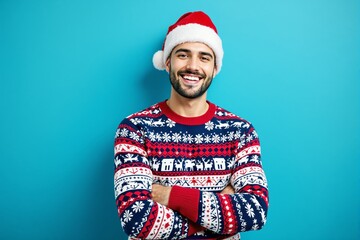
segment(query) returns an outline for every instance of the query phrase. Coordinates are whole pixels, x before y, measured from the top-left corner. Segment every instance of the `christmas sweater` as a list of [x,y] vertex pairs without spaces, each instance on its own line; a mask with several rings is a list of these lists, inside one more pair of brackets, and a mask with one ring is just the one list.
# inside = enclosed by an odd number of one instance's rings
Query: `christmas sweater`
[[[114,184],[115,195],[118,212],[123,230],[130,238],[141,239],[240,239],[239,232],[260,229],[265,225],[268,206],[268,198],[267,181],[262,167],[258,135],[251,123],[209,102],[209,108],[204,115],[197,117],[185,117],[178,115],[170,109],[164,101],[129,116],[121,122],[116,132],[114,147],[114,161],[115,165]],[[151,190],[154,183],[172,187],[170,194],[168,207],[151,200]],[[229,183],[235,190],[235,194],[222,194],[220,193]]]

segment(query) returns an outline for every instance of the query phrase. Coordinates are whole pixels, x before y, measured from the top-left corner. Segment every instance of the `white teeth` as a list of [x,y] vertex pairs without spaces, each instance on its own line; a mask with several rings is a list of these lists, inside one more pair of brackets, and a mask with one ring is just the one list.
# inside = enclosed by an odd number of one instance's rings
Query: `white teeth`
[[184,76],[183,78],[187,80],[196,81],[200,80],[199,79],[199,77],[191,76]]

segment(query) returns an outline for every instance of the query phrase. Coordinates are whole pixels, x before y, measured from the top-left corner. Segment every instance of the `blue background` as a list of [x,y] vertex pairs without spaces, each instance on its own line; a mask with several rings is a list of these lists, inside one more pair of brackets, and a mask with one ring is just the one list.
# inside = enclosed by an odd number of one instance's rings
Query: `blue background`
[[225,53],[222,71],[215,79],[209,93],[209,100],[251,121],[256,127],[262,142],[263,162],[270,186],[270,206],[267,224],[263,230],[241,234],[244,240],[272,239],[277,240],[360,239],[360,40],[360,2],[355,0],[231,1],[142,1],[46,0],[19,1],[1,0],[0,5],[0,105],[1,112],[0,137],[0,239],[125,239],[117,215],[113,191],[113,139],[117,125],[125,117],[169,96],[170,87],[166,73],[155,70],[151,61],[153,53],[159,50],[168,27],[184,12],[201,9],[208,13],[213,19],[223,40]]

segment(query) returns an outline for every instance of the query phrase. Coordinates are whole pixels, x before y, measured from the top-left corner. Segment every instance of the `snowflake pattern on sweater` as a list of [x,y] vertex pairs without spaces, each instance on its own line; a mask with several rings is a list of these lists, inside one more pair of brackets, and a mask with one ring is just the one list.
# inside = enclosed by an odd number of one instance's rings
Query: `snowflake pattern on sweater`
[[[138,239],[224,239],[228,238],[239,239],[237,232],[261,229],[266,221],[268,202],[267,181],[262,166],[260,155],[260,146],[258,136],[251,123],[209,102],[209,109],[205,114],[199,117],[189,118],[180,116],[173,112],[164,101],[129,116],[121,122],[116,132],[114,148],[115,175],[114,180],[115,196],[122,227],[130,237]],[[151,187],[154,182],[166,186],[172,186],[168,208],[151,200]],[[219,194],[229,183],[235,190],[235,194]]]

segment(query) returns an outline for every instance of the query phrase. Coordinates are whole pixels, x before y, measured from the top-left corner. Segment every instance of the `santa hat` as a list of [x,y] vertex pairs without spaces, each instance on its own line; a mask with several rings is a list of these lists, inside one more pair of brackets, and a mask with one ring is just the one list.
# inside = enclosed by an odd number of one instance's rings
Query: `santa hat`
[[165,63],[170,54],[174,47],[180,44],[187,42],[200,42],[205,44],[211,48],[214,52],[216,61],[217,73],[221,70],[223,54],[222,42],[217,32],[217,30],[210,17],[203,12],[199,11],[194,12],[189,12],[181,16],[175,24],[171,25],[168,29],[167,35],[163,44],[162,50],[156,52],[153,57],[153,64],[156,69],[161,70],[165,70]]

